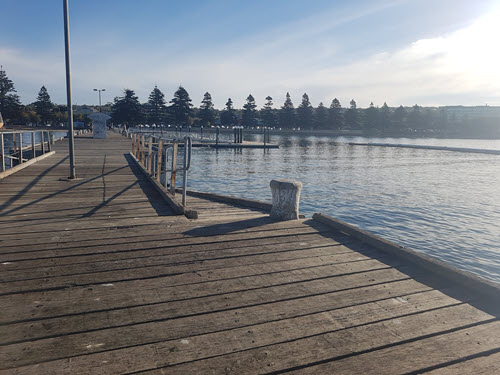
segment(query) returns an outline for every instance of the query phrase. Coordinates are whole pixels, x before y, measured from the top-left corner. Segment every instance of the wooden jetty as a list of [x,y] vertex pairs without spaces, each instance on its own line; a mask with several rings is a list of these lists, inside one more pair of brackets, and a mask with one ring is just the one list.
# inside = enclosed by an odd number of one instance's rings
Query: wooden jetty
[[500,325],[495,291],[472,283],[468,286],[453,280],[445,272],[431,272],[427,264],[386,252],[383,244],[367,240],[340,224],[336,230],[323,214],[313,219],[273,222],[265,211],[189,196],[189,205],[200,212],[197,221],[174,214],[128,154],[131,140],[114,133],[106,139],[76,138],[78,181],[67,182],[68,168],[67,141],[54,144],[56,153],[0,181],[0,374],[312,374],[498,374],[500,370]]
[[[221,129],[209,129],[205,130],[205,138],[203,135],[203,130],[201,129],[185,132],[168,130],[164,133],[161,131],[152,131],[141,129],[134,129],[130,134],[138,134],[141,136],[168,139],[179,139],[185,136],[190,136],[192,139],[192,147],[198,147],[222,149],[243,149],[247,148],[272,149],[280,148],[279,144],[270,142],[270,129],[266,128],[260,130],[258,134],[262,134],[263,138],[261,142],[253,141],[248,141],[243,139],[243,127],[237,127],[233,129],[222,129],[224,136],[223,138],[220,133]],[[123,128],[119,128],[122,133],[128,135],[129,131]],[[244,130],[248,132],[249,128]]]

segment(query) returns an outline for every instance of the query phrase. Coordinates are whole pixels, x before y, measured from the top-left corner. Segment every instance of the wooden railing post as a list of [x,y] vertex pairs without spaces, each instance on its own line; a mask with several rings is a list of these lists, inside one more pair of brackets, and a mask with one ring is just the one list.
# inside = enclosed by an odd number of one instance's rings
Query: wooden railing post
[[[13,143],[13,150],[14,156],[17,150],[17,137],[16,133],[12,133]],[[14,160],[11,156],[11,159],[10,164],[12,168],[14,165]]]
[[155,172],[153,171],[152,162],[152,153],[153,139],[150,135],[149,139],[148,150],[148,172],[151,176],[152,171]]
[[140,159],[144,167],[145,161],[145,137],[143,134],[141,137],[141,159]]
[[31,135],[32,144],[32,148],[33,158],[37,157],[36,156],[36,145],[35,136],[35,132],[33,131]]
[[158,145],[157,162],[157,181],[161,183],[162,162],[163,154],[163,140],[160,140]]
[[190,155],[191,139],[190,137],[186,137],[184,143],[184,159],[183,178],[183,182],[182,201],[182,205],[186,207],[187,185],[187,170],[189,166],[188,161],[188,157],[190,161]]
[[45,150],[44,137],[44,131],[42,131],[40,132],[41,140],[41,148],[42,154],[45,154]]
[[49,130],[47,133],[47,148],[48,152],[50,152],[52,148],[51,143],[51,133]]
[[164,179],[163,184],[166,189],[168,185],[167,171],[168,165],[168,148],[164,147],[163,151],[162,170],[164,173]]
[[5,151],[4,140],[4,136],[2,132],[0,135],[0,146],[1,158],[1,162],[2,172],[5,171]]
[[175,196],[175,191],[176,171],[177,157],[178,143],[174,141],[173,146],[172,158],[171,177],[171,183],[170,190],[171,194]]
[[140,144],[140,137],[138,133],[136,136],[136,158],[139,159],[140,157],[139,153],[141,152],[139,152],[140,148],[139,150]]
[[23,162],[23,152],[22,137],[23,133],[21,131],[19,134],[19,164],[22,164]]

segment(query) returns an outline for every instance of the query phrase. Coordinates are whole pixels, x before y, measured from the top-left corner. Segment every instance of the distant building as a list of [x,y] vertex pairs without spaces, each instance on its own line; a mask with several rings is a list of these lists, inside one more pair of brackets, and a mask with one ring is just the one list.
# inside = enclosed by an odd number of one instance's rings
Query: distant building
[[90,115],[94,113],[98,112],[98,111],[88,106],[79,106],[81,107],[76,106],[74,110],[74,113],[85,115]]
[[468,119],[491,118],[500,118],[500,106],[490,106],[484,105],[486,106],[444,106],[439,108],[443,110],[448,114],[446,115],[455,117],[457,119],[468,118]]
[[74,121],[73,125],[75,129],[84,129],[85,127],[85,123],[81,121]]

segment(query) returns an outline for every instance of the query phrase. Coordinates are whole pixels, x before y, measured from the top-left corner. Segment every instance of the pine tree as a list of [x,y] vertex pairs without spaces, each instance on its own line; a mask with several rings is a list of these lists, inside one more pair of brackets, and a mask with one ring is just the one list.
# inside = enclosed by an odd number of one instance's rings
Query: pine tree
[[45,125],[52,120],[52,116],[54,107],[54,105],[51,101],[50,96],[45,86],[42,86],[38,94],[37,99],[34,104],[35,110],[37,114],[40,118],[40,122]]
[[378,128],[383,131],[385,131],[390,128],[391,128],[390,121],[391,123],[390,114],[390,109],[385,101],[384,103],[380,110]]
[[320,102],[315,112],[315,119],[314,124],[315,122],[315,127],[320,129],[324,129],[328,128],[328,111],[327,109],[322,102]]
[[295,109],[293,104],[291,100],[290,94],[287,92],[286,97],[284,104],[281,108],[281,110],[279,114],[279,124],[281,128],[292,128],[294,127],[296,122],[295,116]]
[[134,126],[144,121],[143,109],[134,91],[129,89],[124,89],[124,96],[120,97],[115,97],[114,102],[112,109],[112,121],[116,124],[126,124],[130,126]]
[[359,126],[359,118],[358,114],[357,105],[353,98],[350,103],[350,107],[346,112],[346,124],[352,129],[357,129]]
[[405,109],[401,104],[394,112],[392,116],[392,127],[396,129],[403,129],[407,126],[405,125],[406,119],[406,111]]
[[313,125],[313,113],[312,106],[308,96],[305,92],[302,97],[302,101],[297,109],[298,125],[302,128],[307,129],[311,129]]
[[366,129],[373,129],[377,127],[378,125],[379,119],[378,114],[378,110],[379,109],[374,106],[373,102],[371,102],[369,107],[365,111],[365,121],[366,119],[365,125],[364,123]]
[[189,119],[193,116],[193,111],[192,107],[191,100],[187,91],[180,85],[178,89],[174,94],[174,98],[169,102],[172,104],[169,109],[173,116],[175,122],[179,125],[186,125],[189,123]]
[[408,126],[413,130],[419,130],[423,128],[423,118],[421,110],[421,107],[416,104],[412,107],[412,111],[408,114]]
[[250,94],[247,98],[246,100],[246,104],[243,105],[242,120],[242,125],[248,127],[257,125],[256,121],[257,117],[256,106],[254,97]]
[[339,130],[343,128],[344,126],[344,118],[341,105],[338,99],[334,98],[330,106],[329,111],[329,121],[333,129]]
[[263,125],[268,127],[272,127],[276,126],[276,120],[273,108],[273,99],[270,95],[266,97],[266,102],[260,112],[260,116],[263,122]]
[[201,124],[206,126],[209,125],[214,122],[215,118],[215,113],[214,106],[212,100],[211,94],[208,92],[206,92],[203,99],[201,103],[199,114],[198,114],[201,119]]
[[154,89],[152,91],[149,96],[148,102],[146,103],[147,117],[147,121],[151,124],[155,124],[159,125],[163,124],[166,120],[166,114],[167,110],[166,103],[163,92],[155,85]]
[[19,96],[15,93],[16,91],[13,83],[7,76],[1,65],[0,67],[0,113],[2,114],[4,123],[14,120],[15,121],[20,119],[22,110],[22,106],[20,102]]
[[233,107],[233,103],[231,98],[228,98],[228,101],[226,102],[226,106],[220,117],[221,119],[221,124],[227,126],[229,126],[237,124],[238,120]]

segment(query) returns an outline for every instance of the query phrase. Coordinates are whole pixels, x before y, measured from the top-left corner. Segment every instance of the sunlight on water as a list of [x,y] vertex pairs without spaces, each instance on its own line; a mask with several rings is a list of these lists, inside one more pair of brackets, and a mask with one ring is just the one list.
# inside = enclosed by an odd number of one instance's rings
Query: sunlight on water
[[500,156],[431,150],[377,147],[349,146],[345,142],[371,142],[496,149],[500,149],[500,141],[425,139],[386,139],[307,137],[273,137],[272,141],[280,143],[281,148],[269,150],[255,149],[233,150],[194,149],[192,169],[188,185],[193,189],[268,201],[271,197],[269,183],[272,178],[289,178],[303,182],[300,211],[309,217],[316,212],[322,212],[358,226],[398,243],[441,259],[458,267],[500,282]]

